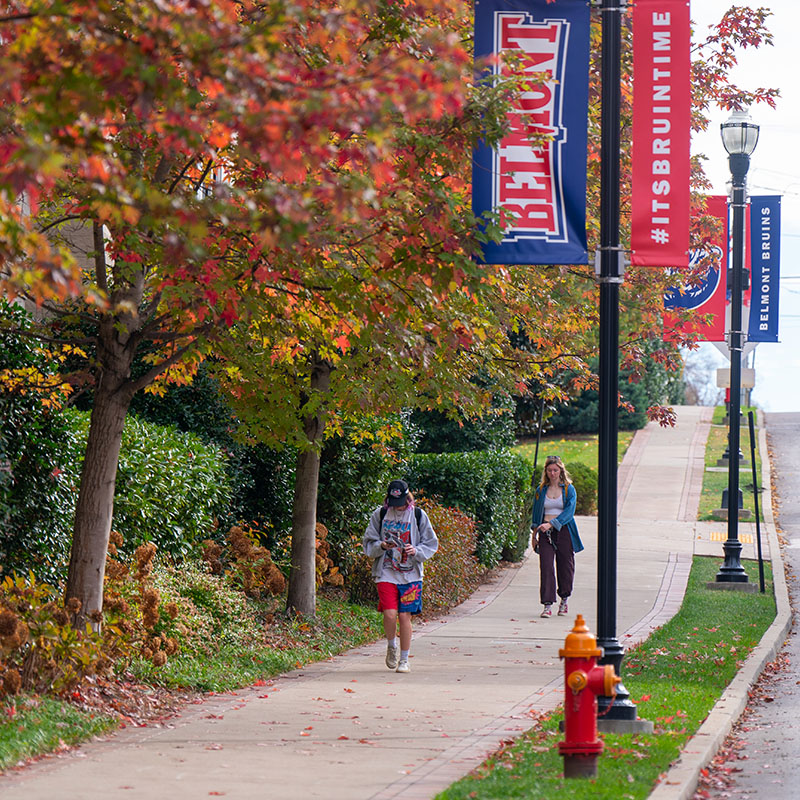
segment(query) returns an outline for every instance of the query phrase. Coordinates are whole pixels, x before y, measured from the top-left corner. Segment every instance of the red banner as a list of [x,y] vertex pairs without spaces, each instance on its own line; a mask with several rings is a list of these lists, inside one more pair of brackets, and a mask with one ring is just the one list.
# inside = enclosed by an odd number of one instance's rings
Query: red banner
[[634,265],[685,268],[689,265],[690,165],[690,45],[691,41],[689,3],[685,0],[635,0],[633,14],[633,130],[632,171],[631,258]]
[[[665,311],[663,319],[665,333],[678,329],[683,333],[694,334],[698,339],[713,342],[725,342],[726,300],[726,275],[728,259],[728,213],[726,196],[711,196],[707,198],[706,214],[720,220],[721,226],[719,235],[709,242],[705,249],[691,251],[691,262],[696,265],[702,258],[710,261],[702,282],[682,290],[674,290],[666,294],[664,299]],[[690,322],[679,326],[677,318],[668,311],[678,309],[695,309],[699,314],[713,314],[710,323]]]

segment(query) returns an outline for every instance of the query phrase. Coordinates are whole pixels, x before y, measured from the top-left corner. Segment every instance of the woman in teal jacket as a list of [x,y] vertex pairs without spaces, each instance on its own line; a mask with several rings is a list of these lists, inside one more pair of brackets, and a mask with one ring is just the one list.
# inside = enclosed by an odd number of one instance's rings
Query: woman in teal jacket
[[540,484],[535,491],[532,516],[533,547],[540,557],[540,598],[543,605],[541,617],[550,617],[557,595],[561,598],[558,610],[558,615],[566,615],[568,611],[568,599],[572,592],[574,579],[574,554],[584,549],[574,517],[578,497],[572,481],[559,456],[547,456]]

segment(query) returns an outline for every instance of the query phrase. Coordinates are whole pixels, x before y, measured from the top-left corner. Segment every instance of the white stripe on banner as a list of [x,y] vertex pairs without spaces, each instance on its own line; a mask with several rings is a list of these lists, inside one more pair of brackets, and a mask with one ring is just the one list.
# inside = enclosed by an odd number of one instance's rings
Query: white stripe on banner
[[780,246],[781,196],[751,196],[750,212],[751,295],[748,334],[748,342],[778,342],[779,326]]

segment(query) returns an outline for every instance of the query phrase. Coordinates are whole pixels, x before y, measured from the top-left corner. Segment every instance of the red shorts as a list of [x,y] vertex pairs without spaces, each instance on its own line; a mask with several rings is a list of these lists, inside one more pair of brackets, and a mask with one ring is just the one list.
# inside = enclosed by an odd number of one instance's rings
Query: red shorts
[[420,614],[422,603],[422,580],[405,584],[396,584],[389,582],[376,582],[379,599],[378,611],[396,609],[402,613]]

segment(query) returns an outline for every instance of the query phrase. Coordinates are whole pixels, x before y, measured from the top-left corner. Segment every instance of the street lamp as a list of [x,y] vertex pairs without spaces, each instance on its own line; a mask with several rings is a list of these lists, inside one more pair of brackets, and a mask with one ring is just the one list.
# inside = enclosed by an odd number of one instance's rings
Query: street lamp
[[717,583],[747,583],[748,578],[740,559],[742,546],[738,534],[739,462],[736,456],[740,450],[740,421],[742,356],[745,336],[742,330],[742,303],[744,271],[745,234],[744,215],[747,201],[746,180],[751,156],[758,142],[759,128],[744,110],[737,110],[720,126],[723,144],[729,156],[729,166],[732,178],[732,186],[730,196],[732,243],[731,298],[730,329],[728,333],[728,343],[730,355],[729,451],[728,470],[728,537],[723,545],[724,562],[715,578]]

